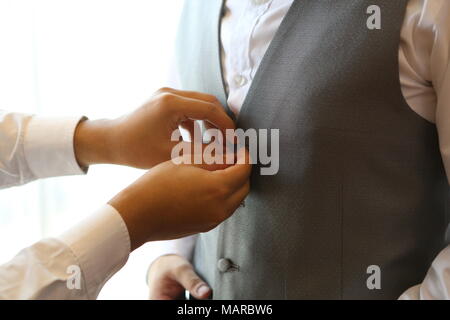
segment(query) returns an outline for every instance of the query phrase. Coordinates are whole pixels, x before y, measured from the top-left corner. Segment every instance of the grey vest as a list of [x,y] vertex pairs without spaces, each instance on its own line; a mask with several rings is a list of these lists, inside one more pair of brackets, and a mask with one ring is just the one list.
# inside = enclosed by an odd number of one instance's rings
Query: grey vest
[[[439,150],[436,128],[410,109],[403,97],[399,80],[398,50],[400,33],[408,0],[296,0],[285,18],[269,48],[257,73],[237,121],[237,127],[261,129],[280,128],[280,172],[274,176],[261,176],[257,165],[251,177],[251,192],[246,201],[246,206],[237,210],[234,216],[213,231],[201,235],[196,245],[194,263],[197,270],[213,288],[215,299],[395,299],[406,289],[421,282],[434,257],[443,248],[446,225],[446,198],[448,186]],[[222,2],[218,0],[186,0],[178,41],[178,65],[184,89],[203,91],[216,95],[226,104],[220,65],[219,26]],[[382,30],[370,30],[366,27],[368,7],[375,4],[382,9]],[[379,266],[381,273],[381,289],[369,289],[372,282],[370,266]]]

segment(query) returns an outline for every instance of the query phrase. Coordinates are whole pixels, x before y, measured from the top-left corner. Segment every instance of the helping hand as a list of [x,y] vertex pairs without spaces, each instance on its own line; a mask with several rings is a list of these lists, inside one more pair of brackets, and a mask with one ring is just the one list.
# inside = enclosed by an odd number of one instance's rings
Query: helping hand
[[204,120],[212,126],[222,130],[235,128],[234,122],[230,119],[215,97],[207,94],[163,88],[158,91],[147,104],[129,114],[114,120],[88,120],[80,123],[76,129],[74,141],[75,153],[78,161],[81,166],[104,163],[132,166],[138,168],[147,169],[170,159],[172,148],[180,142],[171,141],[172,133],[180,127],[188,127],[192,125],[192,120]]
[[[249,178],[251,171],[251,166],[248,153],[244,147],[237,154],[237,164],[227,167],[227,165],[205,165],[175,164],[171,159],[153,168],[134,183],[114,197],[109,203],[120,213],[128,228],[130,236],[132,250],[149,241],[175,239],[202,232],[206,232],[214,228],[233,214],[250,191]],[[184,156],[190,160],[191,155]]]
[[149,292],[149,299],[154,300],[169,300],[184,299],[184,294],[186,290],[197,299],[205,299],[209,298],[212,292],[208,285],[197,275],[191,263],[181,256],[175,255],[166,255],[160,257],[154,261],[149,270],[148,276]]

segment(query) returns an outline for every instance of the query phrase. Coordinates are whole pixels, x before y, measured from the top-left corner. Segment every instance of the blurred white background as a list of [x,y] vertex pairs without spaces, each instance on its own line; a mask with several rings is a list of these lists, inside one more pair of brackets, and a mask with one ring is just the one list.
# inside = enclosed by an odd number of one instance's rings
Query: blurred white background
[[[166,83],[182,0],[0,0],[0,108],[20,112],[38,113],[44,115],[85,115],[91,118],[115,117],[138,107],[150,97],[153,92]],[[10,259],[22,248],[29,245],[43,237],[54,236],[87,216],[142,173],[137,170],[111,166],[100,166],[90,168],[88,176],[55,178],[0,192],[0,264]],[[155,244],[150,244],[132,253],[127,265],[104,287],[99,299],[146,299],[147,293],[145,274],[149,262],[156,253]]]

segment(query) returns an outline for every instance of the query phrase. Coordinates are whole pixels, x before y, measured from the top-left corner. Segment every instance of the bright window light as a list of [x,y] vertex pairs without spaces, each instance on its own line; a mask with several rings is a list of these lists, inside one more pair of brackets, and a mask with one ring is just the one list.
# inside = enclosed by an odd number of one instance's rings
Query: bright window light
[[[155,90],[167,84],[169,66],[173,55],[173,46],[182,0],[0,0],[0,108],[12,111],[38,113],[44,115],[85,115],[92,118],[114,117],[135,109],[147,100]],[[111,166],[99,166],[90,169],[88,176],[56,178],[32,183],[23,187],[0,191],[0,263],[8,261],[22,248],[29,245],[43,237],[55,236],[93,212],[143,172],[138,170]],[[99,297],[103,299],[147,299],[145,272],[151,259],[155,255],[154,244],[149,244],[133,253],[127,264],[105,287]]]

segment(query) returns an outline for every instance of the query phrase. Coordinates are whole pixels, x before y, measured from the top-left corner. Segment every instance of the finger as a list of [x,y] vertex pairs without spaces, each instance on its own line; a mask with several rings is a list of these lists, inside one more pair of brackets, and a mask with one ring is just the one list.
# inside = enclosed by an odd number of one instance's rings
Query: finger
[[201,100],[209,102],[214,102],[219,103],[217,97],[213,95],[200,92],[193,91],[179,90],[171,88],[163,88],[159,90],[159,92],[163,92],[170,93],[188,98]]
[[205,130],[213,129],[217,128],[215,126],[208,122],[205,122]]
[[239,188],[246,183],[250,176],[251,172],[251,161],[250,156],[246,148],[242,148],[237,152],[237,157],[236,164],[228,167],[226,169],[214,172],[214,174],[218,175],[225,185],[229,186],[231,191]]
[[221,161],[214,161],[216,160],[215,156],[211,161],[206,162],[204,156],[204,151],[208,144],[201,144],[201,148],[195,148],[193,143],[187,142],[180,142],[176,145],[181,144],[180,148],[187,151],[181,155],[172,158],[172,162],[177,165],[189,165],[209,171],[213,171],[222,170],[227,168],[231,165],[226,163],[226,157],[222,154],[217,157],[221,157]]
[[206,283],[197,275],[193,269],[192,265],[186,264],[183,268],[181,272],[177,274],[176,280],[192,295],[197,299],[205,299],[210,296],[212,291]]
[[[210,143],[205,141],[205,138],[203,134],[202,136],[202,130],[199,121],[189,120],[186,121],[180,124],[181,128],[189,133],[189,137],[190,137],[188,141],[193,142],[206,143]],[[203,122],[205,127],[205,135],[210,129],[215,130],[220,130],[216,128],[213,125],[206,121],[207,122]],[[223,147],[226,147],[226,143],[224,142],[223,135],[219,137],[219,141],[213,140],[217,143],[218,142],[222,142]]]
[[[221,141],[225,148],[227,145],[228,144],[230,148],[236,144],[232,143],[234,141],[233,139],[235,135],[232,135],[232,139],[228,140],[229,138],[227,134],[226,130],[222,130],[222,134]],[[210,130],[220,130],[210,123],[206,121],[204,123],[205,132],[207,132]]]
[[250,181],[247,181],[243,186],[228,198],[227,202],[227,206],[230,210],[230,213],[234,213],[235,210],[240,206],[241,206],[245,199],[248,195],[250,191]]
[[189,120],[188,120],[180,124],[180,127],[189,132],[190,137],[190,141],[193,142],[197,141],[196,138],[201,139],[201,137],[196,137],[195,135],[195,131],[197,127],[197,130],[201,130],[200,127],[199,123],[197,121]]
[[216,171],[223,170],[229,167],[229,165],[225,164],[217,164],[215,163],[211,164],[204,163],[200,164],[193,164],[194,167],[200,168],[204,170],[211,171]]
[[194,99],[186,98],[174,95],[173,98],[177,106],[178,125],[182,123],[189,119],[194,120],[201,120],[206,121],[212,124],[216,127],[224,131],[227,129],[234,129],[235,125],[233,121],[226,113],[221,106],[217,104]]

